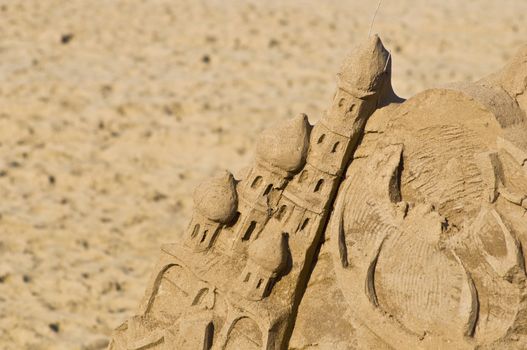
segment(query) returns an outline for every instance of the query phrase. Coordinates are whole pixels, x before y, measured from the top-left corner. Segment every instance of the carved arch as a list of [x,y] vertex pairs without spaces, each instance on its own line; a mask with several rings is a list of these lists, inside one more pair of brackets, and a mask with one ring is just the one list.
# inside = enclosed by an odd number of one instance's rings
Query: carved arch
[[192,306],[199,305],[207,294],[208,294],[209,290],[209,288],[201,288],[196,295],[192,303]]
[[249,350],[259,350],[263,348],[263,333],[256,321],[247,316],[242,316],[233,320],[228,329],[227,338],[224,349],[227,350],[236,350],[240,349]]
[[148,300],[144,308],[143,313],[144,314],[148,313],[149,312],[151,308],[156,295],[157,295],[162,278],[166,271],[172,267],[177,266],[181,267],[180,265],[173,263],[169,264],[167,264],[161,268],[157,275],[156,276],[152,285],[151,291],[149,294]]

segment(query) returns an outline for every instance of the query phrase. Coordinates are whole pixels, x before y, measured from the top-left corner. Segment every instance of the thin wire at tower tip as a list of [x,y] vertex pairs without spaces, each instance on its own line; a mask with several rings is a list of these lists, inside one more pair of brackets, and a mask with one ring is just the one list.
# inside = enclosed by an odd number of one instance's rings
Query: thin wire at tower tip
[[381,5],[383,0],[379,0],[379,1],[373,16],[371,22],[368,34],[368,38],[369,37],[371,36],[371,32],[374,24],[375,19]]

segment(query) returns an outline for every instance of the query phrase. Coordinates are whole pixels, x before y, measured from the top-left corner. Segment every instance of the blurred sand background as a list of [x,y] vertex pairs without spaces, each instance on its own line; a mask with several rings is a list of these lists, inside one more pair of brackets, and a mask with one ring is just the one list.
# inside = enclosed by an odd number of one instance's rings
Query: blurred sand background
[[[0,0],[0,349],[104,349],[111,330],[131,315],[141,298],[160,244],[177,240],[191,216],[193,186],[222,167],[237,171],[251,160],[255,135],[269,124],[305,111],[314,123],[331,98],[335,85],[334,73],[353,43],[366,38],[377,1],[293,1],[93,0]],[[374,27],[393,54],[394,87],[405,98],[427,87],[456,80],[472,80],[498,69],[527,39],[527,0],[385,0],[377,15]]]

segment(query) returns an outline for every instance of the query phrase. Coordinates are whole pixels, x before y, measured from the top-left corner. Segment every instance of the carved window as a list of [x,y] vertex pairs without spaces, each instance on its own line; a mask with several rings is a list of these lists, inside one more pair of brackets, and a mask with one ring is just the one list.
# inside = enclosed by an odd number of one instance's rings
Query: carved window
[[252,234],[254,231],[256,227],[256,222],[252,220],[246,231],[243,237],[242,238],[243,241],[246,241],[250,239]]
[[318,139],[317,143],[320,144],[324,141],[325,138],[325,134],[322,134]]
[[305,218],[300,228],[301,231],[304,231],[307,227],[309,223],[309,218]]
[[332,151],[331,149],[331,153],[335,153],[338,149],[340,145],[340,142],[336,142],[333,146]]
[[269,184],[265,190],[263,194],[263,196],[264,196],[268,195],[271,191],[273,187],[273,184]]
[[245,283],[249,281],[251,276],[251,274],[252,273],[248,272],[245,277],[244,281]]
[[233,217],[230,221],[226,226],[229,227],[231,227],[235,225],[238,221],[241,214],[237,211]]
[[257,284],[256,289],[260,289],[261,285],[262,287],[263,280],[261,279],[260,278]]
[[338,107],[342,107],[345,103],[345,98],[341,98],[338,103]]
[[203,350],[211,350],[212,348],[213,343],[214,339],[214,326],[213,322],[210,322],[207,326],[205,330],[203,348]]
[[198,233],[200,229],[200,225],[198,224],[197,223],[194,227],[193,231],[191,235],[191,238],[195,238]]
[[208,232],[208,230],[205,230],[200,241],[200,243],[203,243],[206,239]]
[[354,112],[353,111],[355,107],[355,104],[351,104],[351,106],[350,106],[348,111],[350,112]]
[[286,205],[282,205],[279,210],[276,217],[277,217],[278,220],[282,220],[287,212],[287,207]]
[[255,189],[255,188],[259,187],[262,182],[262,180],[263,180],[261,176],[256,176],[253,181],[251,185],[251,188]]
[[323,179],[319,179],[314,189],[314,192],[319,192],[322,188],[324,184],[324,180]]

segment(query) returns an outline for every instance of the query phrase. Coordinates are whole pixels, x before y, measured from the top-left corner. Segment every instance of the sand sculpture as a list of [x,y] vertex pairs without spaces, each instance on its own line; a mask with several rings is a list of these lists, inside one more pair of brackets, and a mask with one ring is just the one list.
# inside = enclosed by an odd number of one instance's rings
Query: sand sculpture
[[183,241],[162,246],[158,263],[137,314],[116,330],[109,349],[464,349],[527,348],[527,298],[524,248],[527,236],[527,46],[503,70],[475,83],[456,84],[424,91],[405,101],[396,96],[391,87],[391,57],[376,35],[352,51],[337,76],[337,90],[327,113],[312,127],[305,114],[263,132],[258,139],[255,161],[240,180],[227,171],[202,184],[195,190],[193,216]]

